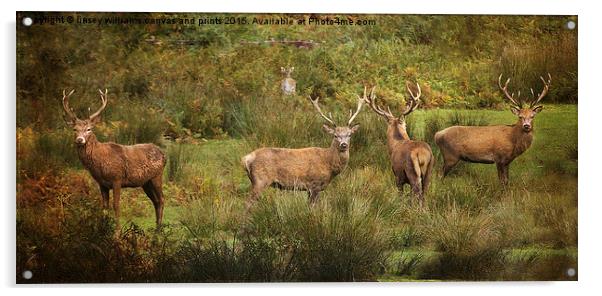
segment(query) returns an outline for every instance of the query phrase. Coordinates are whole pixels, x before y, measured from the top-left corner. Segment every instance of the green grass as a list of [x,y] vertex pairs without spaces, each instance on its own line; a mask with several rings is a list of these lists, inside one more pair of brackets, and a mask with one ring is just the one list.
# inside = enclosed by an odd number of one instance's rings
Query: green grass
[[[179,158],[169,161],[169,166],[177,166],[175,179],[169,181],[170,168],[166,168],[164,190],[166,201],[164,220],[169,230],[167,253],[153,263],[154,268],[168,268],[161,264],[188,266],[169,281],[375,280],[386,281],[441,280],[546,280],[553,279],[574,280],[566,275],[565,268],[576,268],[577,250],[577,174],[576,143],[577,118],[576,105],[546,105],[546,109],[535,118],[535,139],[531,148],[513,162],[510,168],[510,186],[506,189],[499,185],[494,165],[460,164],[449,177],[443,180],[439,176],[440,162],[436,165],[435,176],[423,210],[410,201],[409,190],[401,197],[396,190],[386,154],[372,163],[373,150],[385,151],[382,142],[365,144],[381,137],[386,127],[382,121],[372,121],[371,114],[364,114],[360,122],[364,139],[352,142],[350,165],[324,191],[316,208],[308,208],[305,193],[267,189],[248,217],[244,215],[244,203],[251,186],[239,162],[241,157],[261,145],[255,140],[230,139],[167,144],[167,151],[178,151]],[[444,124],[450,120],[480,118],[491,124],[511,124],[516,120],[508,110],[442,110],[415,111],[409,124],[416,139],[422,139],[428,119],[436,116]],[[134,224],[146,233],[154,233],[154,213],[151,203],[141,189],[127,189],[122,192],[122,224],[126,230]],[[89,175],[80,169],[90,187],[88,198],[97,201],[99,195]],[[262,252],[271,259],[267,261],[250,256],[254,252]],[[182,256],[192,256],[200,261],[181,261]],[[345,254],[335,247],[347,243]],[[320,144],[324,146],[330,140],[324,134]],[[361,258],[375,258],[369,262],[381,262],[373,266]],[[229,268],[208,271],[224,264]],[[168,280],[159,276],[156,281]],[[354,234],[363,236],[351,239]],[[301,248],[313,245],[317,248]]]
[[[151,37],[146,26],[132,26],[125,30],[109,30],[94,26],[37,26],[17,31],[17,274],[26,269],[34,270],[34,282],[134,281],[139,282],[352,280],[375,280],[400,277],[414,280],[567,279],[564,270],[575,265],[575,257],[561,254],[547,256],[547,251],[522,253],[514,250],[571,250],[577,248],[577,106],[551,103],[577,103],[577,30],[566,30],[563,25],[577,16],[468,16],[372,15],[378,25],[361,27],[355,26],[193,26],[153,30]],[[343,123],[364,85],[377,85],[377,96],[396,113],[404,105],[405,83],[418,83],[422,89],[421,108],[408,118],[409,135],[431,144],[438,163],[424,209],[416,206],[407,192],[401,196],[394,186],[385,139],[385,123],[366,107],[356,119],[361,129],[352,138],[350,164],[323,193],[314,209],[307,206],[305,193],[268,189],[247,216],[243,207],[251,185],[240,165],[240,157],[257,148],[267,146],[289,147],[328,146],[332,139],[321,130],[323,121],[308,102],[308,95],[319,96],[325,112],[332,113],[336,122]],[[109,103],[95,132],[100,140],[128,144],[151,142],[160,146],[169,158],[164,178],[166,228],[155,232],[153,207],[141,189],[123,189],[122,231],[116,231],[109,215],[100,215],[98,186],[81,165],[73,147],[73,132],[64,125],[59,98],[61,88],[78,88],[70,104],[81,117],[98,107],[97,87],[109,89]],[[554,84],[544,100],[545,110],[535,119],[535,139],[531,148],[510,165],[510,187],[500,187],[494,165],[459,164],[445,181],[440,179],[440,154],[432,139],[435,132],[453,124],[511,124],[515,121],[495,82],[500,73],[512,78],[511,91],[540,89],[538,76],[550,72]],[[296,66],[297,95],[284,97],[279,88],[281,66]],[[270,40],[313,40],[321,43],[312,49],[244,44],[240,41]],[[163,18],[165,13],[143,13],[138,17]],[[189,45],[174,44],[175,39],[199,41]],[[161,42],[161,47],[143,41],[152,37]],[[89,13],[99,18],[106,13]]]
[[[576,160],[567,159],[566,147],[576,142],[577,117],[575,105],[547,105],[545,110],[535,119],[535,139],[532,147],[511,165],[511,188],[506,192],[498,183],[495,165],[463,164],[445,181],[436,176],[427,203],[432,210],[445,215],[452,206],[482,215],[486,219],[493,219],[489,223],[494,226],[508,229],[495,230],[507,241],[502,251],[511,250],[513,254],[526,246],[536,246],[535,250],[541,249],[544,253],[554,255],[554,250],[549,247],[576,246],[576,203],[572,202],[576,200]],[[199,170],[195,173],[207,176],[220,176],[218,190],[235,188],[234,195],[225,198],[233,198],[235,203],[242,203],[249,188],[248,180],[236,161],[237,157],[251,150],[245,143],[237,140],[211,141],[198,145],[186,145],[194,157],[188,165]],[[388,165],[383,166],[370,163],[355,163],[355,167],[351,166],[329,186],[322,196],[322,201],[331,199],[340,192],[371,198],[378,195],[387,195],[394,201],[387,201],[392,216],[401,215],[395,207],[405,207],[397,199]],[[415,112],[412,121],[416,139],[420,139],[426,117],[435,114],[444,118],[454,116],[471,116],[476,113],[490,124],[512,124],[516,118],[508,111],[433,110]],[[429,235],[410,230],[406,244],[422,244],[423,251],[414,251],[426,257],[421,260],[426,261],[434,252],[433,245],[429,246]],[[268,189],[263,198],[268,201],[277,197],[285,203],[287,199],[298,200],[297,193]],[[390,226],[392,231],[406,229],[412,222],[418,229],[424,221],[417,212],[413,212],[417,221],[393,221]],[[181,218],[181,205],[170,202],[166,212],[166,221],[172,224],[179,222],[171,214]],[[518,225],[505,225],[496,219],[504,219],[506,214],[516,216],[510,223],[523,223],[526,233],[510,229]],[[140,224],[152,227],[153,219],[150,203],[146,203],[146,217],[137,217]],[[559,218],[573,226],[555,228],[553,219]],[[567,208],[559,208],[546,196],[569,201],[561,204]],[[436,225],[426,227],[437,227],[441,234],[429,234],[438,237],[449,232],[444,225]],[[486,239],[478,226],[473,226],[477,232],[476,241]],[[353,149],[362,151],[363,147],[353,147],[351,158],[362,158]],[[537,217],[539,212],[548,210],[550,217]],[[356,194],[363,186],[368,186],[360,195]],[[383,280],[392,275],[384,273]],[[466,241],[460,237],[458,244]],[[474,217],[464,219],[470,222]],[[212,191],[217,196],[221,195],[216,191]],[[384,123],[380,123],[384,133]],[[545,198],[548,203],[540,203]],[[509,264],[515,262],[510,259]]]

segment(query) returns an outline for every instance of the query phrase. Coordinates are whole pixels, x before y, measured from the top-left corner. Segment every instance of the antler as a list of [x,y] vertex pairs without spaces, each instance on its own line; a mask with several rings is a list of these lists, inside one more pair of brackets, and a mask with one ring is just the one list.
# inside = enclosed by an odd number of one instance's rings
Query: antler
[[406,108],[402,115],[402,116],[406,116],[412,112],[417,108],[420,103],[419,99],[421,95],[421,89],[418,83],[416,83],[417,89],[417,94],[415,95],[412,91],[408,85],[406,85],[406,87],[411,97],[409,101],[406,104]]
[[309,98],[313,105],[317,110],[322,117],[327,121],[334,126],[336,126],[336,125],[332,119],[331,120],[332,116],[330,113],[330,117],[326,116],[321,110],[318,103],[319,99],[317,96],[315,100],[311,98],[311,94],[309,97]]
[[108,90],[106,88],[104,93],[99,89],[100,96],[101,98],[102,104],[98,111],[91,115],[90,116],[89,118],[92,119],[100,115],[101,113],[105,108],[108,102],[107,95]]
[[[515,107],[522,108],[522,101],[517,102],[514,98],[514,94],[510,95],[508,92],[507,88],[510,81],[510,78],[507,79],[503,87],[502,88],[501,81],[502,75],[501,73],[498,79],[498,85],[505,95],[511,102]],[[520,97],[520,91],[518,96]]]
[[[355,112],[356,113],[352,113],[352,110],[350,110],[350,118],[348,121],[348,126],[350,126],[353,121],[359,113],[364,103],[366,96],[366,86],[364,89],[364,96],[365,97],[361,98],[358,96],[357,108]],[[370,95],[372,96],[374,91],[375,87],[373,87]]]
[[388,119],[393,118],[395,117],[390,110],[388,106],[387,107],[387,111],[386,111],[381,107],[376,104],[376,96],[374,92],[376,87],[375,85],[372,89],[371,89],[369,97],[366,96],[367,88],[365,85],[364,89],[363,100],[378,114]]
[[72,120],[77,119],[77,117],[73,111],[73,110],[69,105],[68,101],[68,97],[72,95],[73,94],[75,90],[73,90],[67,94],[65,89],[64,91],[63,89],[63,95],[62,102],[63,108],[66,113]]
[[548,74],[548,78],[547,83],[541,75],[540,78],[544,84],[544,86],[541,92],[541,93],[538,94],[538,98],[536,100],[532,88],[531,90],[532,96],[533,94],[533,99],[530,104],[529,107],[532,108],[540,102],[547,93],[551,84],[551,76],[549,72]]

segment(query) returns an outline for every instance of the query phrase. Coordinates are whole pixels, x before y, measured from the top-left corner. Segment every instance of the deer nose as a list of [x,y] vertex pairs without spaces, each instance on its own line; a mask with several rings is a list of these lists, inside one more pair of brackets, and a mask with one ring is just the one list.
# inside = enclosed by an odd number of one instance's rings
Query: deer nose
[[341,142],[340,147],[344,149],[348,147],[348,144],[346,143],[342,143]]
[[528,124],[524,124],[523,127],[526,131],[527,130],[531,128],[532,127]]
[[76,139],[76,143],[79,144],[83,144],[85,143],[85,139],[82,137],[77,137]]

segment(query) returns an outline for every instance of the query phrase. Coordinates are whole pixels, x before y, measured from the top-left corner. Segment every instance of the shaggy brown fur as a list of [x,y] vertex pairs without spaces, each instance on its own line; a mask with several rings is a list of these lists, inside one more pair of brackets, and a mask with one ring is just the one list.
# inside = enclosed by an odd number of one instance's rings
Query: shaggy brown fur
[[274,148],[260,148],[243,157],[242,162],[253,187],[252,196],[253,201],[258,198],[262,191],[268,186],[286,190],[298,190],[307,191],[311,202],[315,203],[321,191],[325,189],[332,179],[338,175],[346,166],[349,159],[349,149],[339,150],[339,143],[335,138],[329,148],[322,148],[314,147],[298,149]]
[[[346,166],[349,159],[349,151],[351,135],[359,129],[359,125],[351,126],[352,121],[359,112],[363,103],[360,98],[357,109],[348,122],[347,126],[339,127],[334,127],[323,125],[324,130],[334,136],[331,146],[327,148],[310,147],[298,149],[276,148],[260,148],[243,157],[241,160],[244,168],[252,184],[252,192],[247,205],[247,210],[257,200],[264,189],[269,186],[285,190],[300,190],[308,192],[309,200],[313,204],[317,201],[320,192],[325,189],[332,179],[338,175]],[[311,101],[320,114],[330,123],[334,125],[333,121],[322,113],[318,105],[318,99]]]
[[519,98],[515,99],[513,95],[509,94],[507,88],[510,78],[502,87],[500,74],[498,81],[499,86],[511,104],[511,110],[518,118],[516,125],[478,126],[453,126],[437,132],[434,137],[436,143],[439,147],[444,159],[443,176],[447,175],[452,168],[461,160],[474,163],[496,164],[500,182],[504,185],[508,185],[509,166],[511,162],[529,148],[533,139],[533,120],[536,114],[542,110],[544,106],[536,106],[547,93],[551,81],[550,74],[547,81],[541,78],[544,84],[543,91],[536,97],[533,93],[533,98],[528,106],[523,106],[523,102],[520,98],[520,91],[518,94]]
[[427,143],[420,141],[414,141],[410,139],[406,131],[405,117],[418,107],[420,93],[420,89],[418,85],[418,94],[415,96],[408,87],[411,97],[405,112],[397,118],[391,113],[388,107],[386,112],[383,108],[375,104],[376,97],[374,93],[375,88],[372,88],[369,98],[367,97],[366,101],[376,113],[382,116],[386,119],[388,124],[387,131],[387,143],[392,169],[395,176],[397,186],[401,194],[405,184],[410,184],[413,192],[418,198],[421,204],[424,202],[424,196],[430,184],[432,169],[435,161],[430,147]]
[[446,176],[453,167],[461,160],[474,163],[497,164],[498,176],[502,184],[507,184],[508,180],[508,169],[511,162],[529,148],[532,142],[533,136],[532,129],[526,132],[522,127],[520,120],[517,124],[508,126],[504,125],[476,127],[478,126],[453,126],[440,131],[435,134],[435,142],[439,147],[444,159],[443,175]]
[[68,95],[63,96],[63,106],[68,117],[67,124],[73,127],[76,135],[77,153],[82,163],[99,185],[102,198],[102,208],[109,208],[109,191],[113,189],[113,206],[117,223],[119,226],[120,206],[120,193],[122,187],[142,187],[146,194],[152,202],[155,209],[157,227],[161,225],[163,213],[164,200],[162,190],[162,175],[166,160],[163,152],[156,146],[152,144],[141,144],[128,146],[116,144],[111,142],[102,143],[97,140],[93,132],[93,128],[100,120],[100,113],[106,105],[106,92],[100,94],[103,101],[103,107],[88,119],[82,120],[78,119],[68,105]]

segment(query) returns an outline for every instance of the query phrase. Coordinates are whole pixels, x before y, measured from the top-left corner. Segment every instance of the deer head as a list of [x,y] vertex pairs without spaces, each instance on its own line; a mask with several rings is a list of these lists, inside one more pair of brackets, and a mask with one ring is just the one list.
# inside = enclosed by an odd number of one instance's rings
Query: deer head
[[76,137],[75,139],[75,143],[80,146],[84,146],[88,141],[91,135],[93,135],[93,129],[96,124],[100,122],[100,113],[104,110],[106,106],[108,101],[107,96],[107,91],[105,88],[104,94],[100,89],[99,91],[101,99],[102,104],[100,108],[86,119],[79,119],[75,114],[72,109],[69,105],[68,98],[73,94],[75,90],[73,90],[67,94],[65,90],[63,90],[63,97],[62,101],[64,112],[65,110],[64,118],[65,122],[71,127],[72,127]]
[[507,88],[511,78],[508,78],[503,86],[501,83],[502,74],[501,73],[498,79],[498,85],[508,100],[510,101],[512,113],[519,117],[519,124],[525,132],[530,132],[533,127],[533,120],[536,114],[538,114],[543,108],[543,106],[538,104],[548,92],[551,81],[551,76],[548,72],[548,78],[547,82],[541,75],[540,78],[543,83],[543,89],[536,97],[532,87],[531,90],[532,97],[529,101],[527,106],[526,103],[520,95],[520,91],[519,90],[515,99],[514,93],[509,93]]
[[350,144],[351,135],[359,129],[359,124],[352,125],[353,121],[359,113],[363,105],[364,101],[363,99],[358,97],[357,107],[355,113],[350,109],[350,116],[348,121],[345,126],[337,126],[332,119],[332,115],[327,116],[322,112],[318,102],[320,98],[312,99],[311,96],[309,98],[313,105],[321,116],[329,123],[323,125],[323,129],[328,133],[334,136],[333,143],[338,149],[340,152],[344,152],[348,151]]
[[405,85],[411,97],[406,101],[406,106],[403,112],[397,117],[393,115],[388,105],[386,108],[386,112],[383,107],[376,104],[376,99],[375,90],[376,86],[371,89],[369,96],[366,95],[367,89],[365,86],[364,91],[364,100],[372,109],[376,113],[380,115],[387,120],[390,127],[394,127],[399,126],[405,131],[406,127],[405,117],[415,110],[419,106],[420,102],[419,99],[421,95],[421,90],[419,84],[416,84],[417,90],[416,94],[410,89],[409,85]]
[[286,67],[281,67],[281,73],[285,75],[286,78],[291,78],[291,74],[294,70],[294,67],[284,68]]

